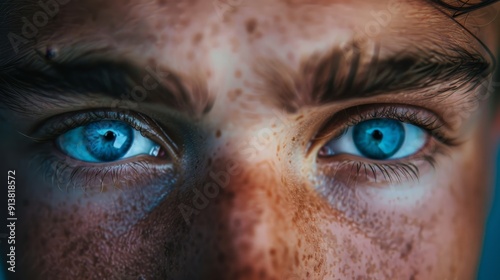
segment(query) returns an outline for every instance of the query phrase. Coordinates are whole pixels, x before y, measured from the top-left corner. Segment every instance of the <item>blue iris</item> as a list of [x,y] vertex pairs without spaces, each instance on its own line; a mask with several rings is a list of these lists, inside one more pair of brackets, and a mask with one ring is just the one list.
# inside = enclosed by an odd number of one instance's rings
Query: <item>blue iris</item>
[[401,147],[405,138],[405,130],[400,121],[389,119],[372,119],[360,123],[353,127],[353,141],[357,149],[366,157],[380,160],[389,158],[395,154]]
[[107,162],[116,160],[124,156],[130,148],[132,144],[134,133],[133,128],[129,125],[119,121],[97,121],[89,124],[83,127],[83,142],[90,155],[99,160]]

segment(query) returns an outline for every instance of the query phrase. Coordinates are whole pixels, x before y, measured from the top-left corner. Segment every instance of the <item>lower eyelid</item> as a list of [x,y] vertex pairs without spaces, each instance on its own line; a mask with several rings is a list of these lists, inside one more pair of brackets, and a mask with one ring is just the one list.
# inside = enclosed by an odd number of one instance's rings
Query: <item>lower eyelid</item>
[[54,151],[55,146],[38,154],[32,163],[37,166],[41,166],[39,174],[49,182],[55,188],[66,190],[80,189],[86,191],[94,191],[99,192],[110,191],[116,189],[140,189],[152,184],[152,182],[161,182],[166,188],[174,186],[178,176],[174,163],[165,163],[164,161],[146,156],[142,156],[136,157],[132,160],[122,160],[118,162],[98,164],[90,162],[86,163],[71,158],[59,151]]
[[436,157],[440,155],[447,155],[447,149],[437,141],[429,137],[427,143],[415,154],[409,157],[385,161],[376,161],[349,154],[341,154],[326,158],[317,158],[316,166],[317,176],[342,181],[350,187],[357,185],[363,187],[376,187],[378,188],[407,181],[418,181],[420,176],[431,169],[435,168]]

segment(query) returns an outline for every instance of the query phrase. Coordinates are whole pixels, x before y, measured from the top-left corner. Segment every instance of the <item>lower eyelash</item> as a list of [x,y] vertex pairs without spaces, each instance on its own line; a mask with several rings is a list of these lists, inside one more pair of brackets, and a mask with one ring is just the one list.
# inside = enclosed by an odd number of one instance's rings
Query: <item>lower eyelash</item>
[[436,158],[441,155],[447,156],[447,149],[442,145],[435,143],[413,156],[405,159],[399,159],[394,161],[380,162],[358,160],[352,159],[351,155],[342,155],[334,156],[336,159],[331,158],[325,159],[326,163],[322,163],[319,170],[323,177],[329,178],[325,180],[342,181],[345,186],[350,188],[362,183],[364,185],[384,183],[393,184],[398,184],[409,181],[418,181],[421,174],[421,168],[427,166],[436,169]]
[[32,160],[31,164],[38,167],[43,178],[48,179],[51,186],[56,187],[64,191],[80,189],[84,191],[95,191],[104,192],[112,188],[123,189],[132,188],[140,188],[156,182],[162,181],[165,186],[174,186],[177,179],[172,165],[165,164],[161,165],[152,164],[150,159],[136,160],[117,165],[99,166],[88,166],[79,164],[71,165],[69,162],[74,160],[66,156],[62,158],[49,152],[39,154]]

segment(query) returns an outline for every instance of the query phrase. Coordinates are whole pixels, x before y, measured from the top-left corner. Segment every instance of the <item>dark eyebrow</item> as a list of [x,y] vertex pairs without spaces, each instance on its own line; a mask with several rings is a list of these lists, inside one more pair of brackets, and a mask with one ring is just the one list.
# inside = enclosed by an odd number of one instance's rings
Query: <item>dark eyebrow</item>
[[397,93],[403,91],[426,89],[436,85],[444,85],[435,93],[447,92],[468,86],[474,88],[493,72],[494,65],[482,55],[461,48],[425,50],[425,49],[406,50],[380,59],[378,46],[370,57],[366,51],[352,44],[350,48],[335,48],[325,55],[317,54],[305,59],[298,72],[293,71],[284,64],[276,61],[259,61],[256,71],[264,81],[263,88],[258,89],[273,92],[269,95],[275,105],[293,113],[303,106],[315,106],[357,98],[365,98],[388,93]]
[[453,12],[452,16],[457,17],[474,11],[480,9],[498,2],[498,0],[491,0],[469,1],[458,1],[434,0],[429,0],[434,4],[438,6]]
[[93,95],[107,96],[118,102],[114,106],[123,106],[129,102],[150,102],[161,103],[168,107],[188,114],[193,113],[199,114],[207,111],[211,108],[213,101],[208,95],[207,88],[198,83],[188,88],[181,82],[181,78],[173,72],[161,69],[156,65],[152,65],[141,67],[126,61],[119,61],[100,57],[96,58],[81,57],[70,60],[58,61],[51,61],[39,58],[32,59],[29,63],[5,65],[0,69],[0,97],[5,105],[14,110],[23,113],[26,109],[27,103],[31,100],[46,102],[53,100],[57,102],[65,97]]

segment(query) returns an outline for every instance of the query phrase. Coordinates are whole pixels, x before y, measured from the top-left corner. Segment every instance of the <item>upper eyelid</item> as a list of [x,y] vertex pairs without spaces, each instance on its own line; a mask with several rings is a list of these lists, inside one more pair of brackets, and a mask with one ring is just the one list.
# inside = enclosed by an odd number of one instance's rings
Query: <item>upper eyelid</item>
[[[399,104],[370,104],[351,107],[335,113],[328,119],[324,123],[315,135],[311,142],[306,153],[309,154],[318,146],[323,145],[345,132],[347,128],[365,120],[376,118],[390,118],[409,123],[423,128],[439,141],[450,146],[459,144],[455,138],[451,137],[446,137],[439,131],[444,129],[444,124],[438,115],[423,108]],[[428,116],[426,121],[424,118],[418,119],[414,114],[411,120],[412,113],[417,111]],[[403,110],[409,115],[398,115],[397,110]],[[424,121],[433,122],[425,124]],[[341,133],[336,134],[335,131],[340,131]],[[421,127],[426,125],[428,127]]]

